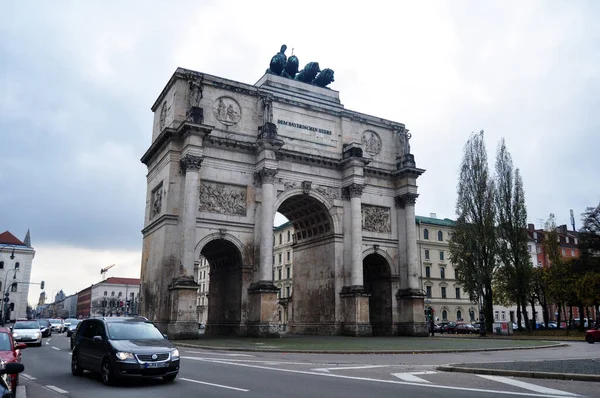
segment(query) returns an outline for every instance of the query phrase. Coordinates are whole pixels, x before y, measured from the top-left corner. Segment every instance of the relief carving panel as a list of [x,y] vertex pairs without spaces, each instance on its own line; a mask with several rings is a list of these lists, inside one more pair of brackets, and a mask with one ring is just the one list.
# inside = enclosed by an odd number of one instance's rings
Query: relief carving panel
[[246,187],[235,186],[217,183],[210,183],[206,182],[201,184],[200,189],[200,199],[199,210],[207,212],[232,215],[246,215],[247,204],[246,199],[247,195],[246,191]]
[[391,233],[391,228],[390,219],[391,217],[390,212],[390,208],[362,204],[362,220],[363,230],[371,232],[386,233]]

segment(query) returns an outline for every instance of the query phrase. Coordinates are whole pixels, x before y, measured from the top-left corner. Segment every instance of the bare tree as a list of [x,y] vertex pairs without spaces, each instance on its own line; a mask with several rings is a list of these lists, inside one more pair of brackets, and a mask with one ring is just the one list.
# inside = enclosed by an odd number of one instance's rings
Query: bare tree
[[491,332],[493,319],[493,294],[492,282],[496,264],[497,246],[495,224],[495,206],[494,201],[495,191],[494,182],[489,173],[486,148],[484,141],[484,131],[472,135],[465,145],[458,183],[458,194],[456,208],[457,216],[457,223],[450,241],[450,249],[451,259],[458,272],[458,279],[471,298],[477,300],[485,318],[487,330]]

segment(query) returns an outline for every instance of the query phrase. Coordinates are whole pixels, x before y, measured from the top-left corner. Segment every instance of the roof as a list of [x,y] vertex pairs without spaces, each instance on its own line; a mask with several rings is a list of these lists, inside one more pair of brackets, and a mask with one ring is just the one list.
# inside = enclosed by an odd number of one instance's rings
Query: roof
[[284,230],[286,228],[290,227],[292,225],[290,221],[289,221],[285,223],[280,225],[273,228],[273,231],[277,231]]
[[139,278],[134,278],[114,277],[110,277],[105,280],[99,283],[117,284],[134,285],[139,285],[141,281],[140,280]]
[[26,246],[22,241],[17,238],[11,233],[8,230],[0,234],[0,244],[16,245],[21,246]]
[[415,217],[417,224],[429,224],[449,227],[453,227],[457,224],[456,223],[455,221],[447,218],[441,219],[419,216]]

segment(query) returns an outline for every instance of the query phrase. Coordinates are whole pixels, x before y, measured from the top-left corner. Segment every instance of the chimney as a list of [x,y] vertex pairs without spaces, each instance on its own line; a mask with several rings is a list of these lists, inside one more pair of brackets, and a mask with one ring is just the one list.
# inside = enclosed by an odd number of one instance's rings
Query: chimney
[[436,213],[430,213],[430,218],[436,218]]
[[535,225],[531,223],[529,223],[528,226],[528,230],[531,231],[535,231]]

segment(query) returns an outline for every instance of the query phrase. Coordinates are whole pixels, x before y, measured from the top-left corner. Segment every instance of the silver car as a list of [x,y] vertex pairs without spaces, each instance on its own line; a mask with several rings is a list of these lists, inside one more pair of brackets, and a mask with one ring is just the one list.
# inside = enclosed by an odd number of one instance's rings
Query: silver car
[[59,333],[63,333],[66,329],[64,325],[64,323],[62,319],[49,319],[52,329],[52,331],[55,331]]
[[36,321],[18,321],[11,327],[14,341],[38,346],[42,346],[42,337],[39,323]]

